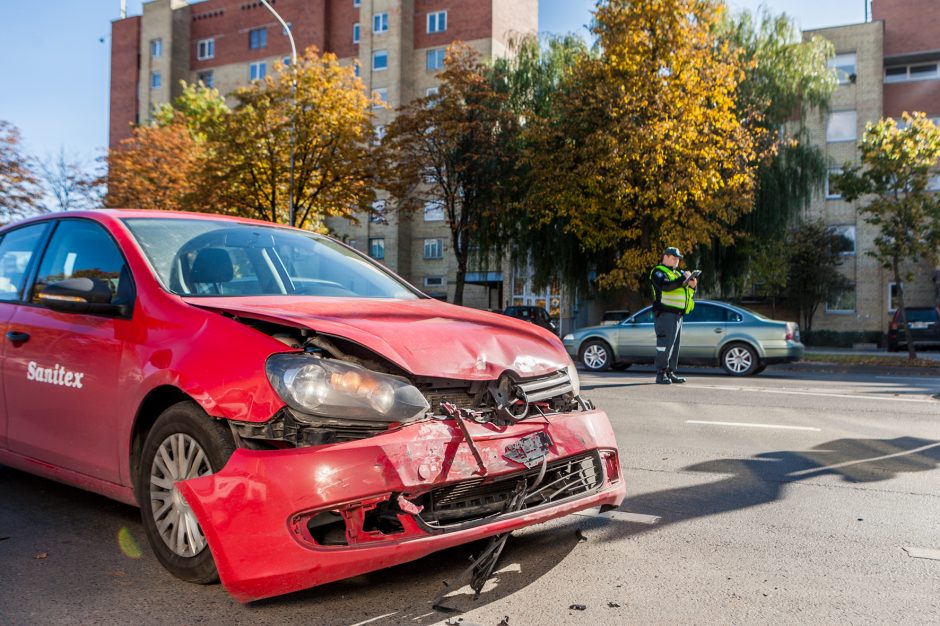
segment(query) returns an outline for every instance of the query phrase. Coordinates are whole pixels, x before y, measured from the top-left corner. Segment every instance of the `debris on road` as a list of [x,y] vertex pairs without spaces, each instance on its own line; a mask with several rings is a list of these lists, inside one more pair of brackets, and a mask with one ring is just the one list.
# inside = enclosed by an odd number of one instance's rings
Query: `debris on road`
[[610,608],[620,608],[621,606],[620,604],[613,602],[608,602],[607,605]]
[[571,604],[569,607],[570,610],[585,611],[587,607],[583,604]]
[[38,560],[42,560],[47,559],[48,555],[48,552],[44,552],[40,551],[42,552],[38,552],[34,555],[34,559]]

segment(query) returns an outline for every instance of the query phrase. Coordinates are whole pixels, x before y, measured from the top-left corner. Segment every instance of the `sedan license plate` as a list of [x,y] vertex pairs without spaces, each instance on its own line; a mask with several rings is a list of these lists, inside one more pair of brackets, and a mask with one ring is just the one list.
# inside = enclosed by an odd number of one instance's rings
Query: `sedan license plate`
[[538,432],[531,435],[526,436],[506,447],[504,457],[513,461],[524,464],[528,469],[540,464],[547,454],[549,449],[553,442],[547,433],[542,432]]
[[912,329],[924,329],[928,327],[928,325],[926,322],[916,321],[918,322],[913,322],[909,323],[909,327]]

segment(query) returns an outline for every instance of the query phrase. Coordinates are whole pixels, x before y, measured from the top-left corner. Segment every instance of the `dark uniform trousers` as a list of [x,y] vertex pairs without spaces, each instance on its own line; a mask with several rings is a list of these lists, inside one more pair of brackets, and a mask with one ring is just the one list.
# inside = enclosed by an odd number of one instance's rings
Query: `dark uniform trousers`
[[677,367],[682,321],[682,314],[664,311],[655,314],[654,325],[656,336],[656,346],[655,367],[659,370],[677,371]]

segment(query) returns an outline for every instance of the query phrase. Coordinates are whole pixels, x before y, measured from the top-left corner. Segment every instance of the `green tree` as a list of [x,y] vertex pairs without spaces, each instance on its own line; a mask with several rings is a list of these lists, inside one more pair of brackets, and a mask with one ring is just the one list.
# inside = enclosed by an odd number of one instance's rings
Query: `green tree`
[[34,170],[34,162],[23,152],[19,130],[14,126],[0,119],[0,220],[7,222],[13,218],[21,217],[35,211],[42,211],[42,192],[38,185],[39,181]]
[[437,95],[419,99],[404,107],[389,126],[383,142],[385,173],[382,185],[395,201],[396,209],[406,214],[418,211],[433,203],[442,208],[448,225],[457,266],[454,302],[462,305],[465,277],[470,257],[470,248],[483,242],[483,233],[495,232],[490,224],[500,220],[499,211],[511,192],[512,150],[508,148],[514,141],[517,122],[506,106],[506,96],[493,90],[487,69],[477,53],[464,44],[456,43],[448,49]]
[[852,202],[864,197],[871,199],[859,209],[866,217],[866,221],[878,228],[874,251],[868,252],[891,271],[897,286],[898,302],[910,359],[917,358],[906,314],[903,283],[915,275],[908,262],[921,257],[936,260],[940,246],[940,196],[927,190],[928,185],[940,159],[940,129],[920,111],[912,114],[904,113],[901,127],[891,117],[867,124],[860,146],[861,165],[845,164],[842,176],[835,177],[835,186],[847,201]]
[[826,110],[836,84],[836,76],[827,68],[827,60],[833,53],[833,44],[821,37],[811,36],[805,39],[796,24],[785,14],[775,15],[762,8],[755,12],[744,11],[726,16],[720,25],[721,38],[737,51],[744,65],[744,76],[736,92],[737,110],[754,130],[759,141],[757,150],[762,154],[757,170],[753,209],[735,223],[736,242],[728,247],[716,238],[699,261],[721,293],[730,295],[748,289],[753,262],[768,250],[769,243],[781,241],[824,182],[828,165],[821,150],[810,143],[804,124],[806,117]]
[[754,137],[737,114],[736,88],[743,77],[743,66],[731,45],[715,36],[723,5],[707,0],[609,0],[598,5],[594,27],[601,54],[581,56],[559,90],[553,116],[532,128],[531,167],[535,177],[528,202],[539,224],[557,223],[577,240],[581,250],[597,258],[607,258],[611,268],[599,278],[603,286],[639,287],[648,268],[656,262],[666,244],[690,250],[718,239],[728,245],[734,238],[732,226],[752,205],[756,154]]
[[169,126],[178,122],[182,114],[182,120],[196,141],[203,142],[220,139],[223,135],[228,116],[231,112],[220,92],[216,89],[205,86],[201,81],[190,85],[181,80],[182,93],[170,103],[166,103],[158,107],[153,115],[153,122],[159,126]]
[[845,258],[841,255],[851,244],[831,227],[818,220],[809,220],[801,223],[791,229],[786,238],[786,252],[780,260],[782,265],[787,268],[786,291],[789,300],[797,307],[802,328],[808,332],[812,330],[812,322],[819,305],[826,302],[829,295],[850,286],[848,279],[837,270]]

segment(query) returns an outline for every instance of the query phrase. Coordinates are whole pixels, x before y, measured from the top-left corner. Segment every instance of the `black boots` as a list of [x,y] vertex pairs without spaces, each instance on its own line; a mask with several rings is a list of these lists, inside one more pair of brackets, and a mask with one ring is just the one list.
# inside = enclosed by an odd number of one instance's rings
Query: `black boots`
[[672,384],[672,381],[667,370],[658,370],[656,378],[656,384]]
[[678,376],[674,371],[667,370],[666,374],[669,379],[672,383],[681,384],[686,382],[686,378]]

